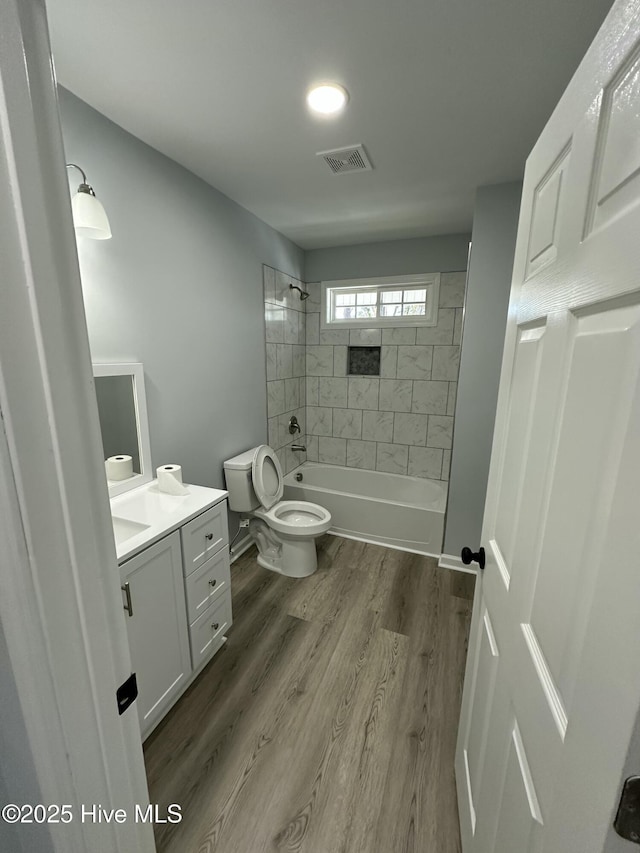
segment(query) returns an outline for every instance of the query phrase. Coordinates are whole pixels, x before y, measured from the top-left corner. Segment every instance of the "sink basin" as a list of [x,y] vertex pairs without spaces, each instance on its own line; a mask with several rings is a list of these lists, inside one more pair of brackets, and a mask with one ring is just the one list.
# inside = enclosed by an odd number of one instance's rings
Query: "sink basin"
[[136,535],[148,529],[150,525],[141,523],[128,519],[121,518],[116,516],[112,516],[114,534],[116,546]]

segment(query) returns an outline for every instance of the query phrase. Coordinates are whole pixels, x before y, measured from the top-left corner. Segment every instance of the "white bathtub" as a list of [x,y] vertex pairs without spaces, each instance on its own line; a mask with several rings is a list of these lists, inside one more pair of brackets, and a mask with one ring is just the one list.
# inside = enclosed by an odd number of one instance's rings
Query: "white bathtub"
[[[321,505],[330,511],[332,519],[331,533],[421,554],[436,556],[441,555],[447,488],[446,482],[337,466],[307,462],[284,477],[284,500],[306,500]],[[302,480],[298,482],[295,477],[302,473]]]

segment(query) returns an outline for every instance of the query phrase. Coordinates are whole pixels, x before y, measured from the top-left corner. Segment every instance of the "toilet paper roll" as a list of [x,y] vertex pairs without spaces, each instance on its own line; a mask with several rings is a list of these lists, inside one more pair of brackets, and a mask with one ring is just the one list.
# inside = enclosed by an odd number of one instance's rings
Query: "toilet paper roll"
[[188,489],[182,484],[182,471],[181,466],[173,464],[167,464],[157,468],[157,475],[158,487],[160,491],[169,494],[178,496],[188,494]]
[[127,479],[133,477],[133,461],[130,455],[121,454],[106,458],[105,463],[106,475],[108,480],[118,481]]

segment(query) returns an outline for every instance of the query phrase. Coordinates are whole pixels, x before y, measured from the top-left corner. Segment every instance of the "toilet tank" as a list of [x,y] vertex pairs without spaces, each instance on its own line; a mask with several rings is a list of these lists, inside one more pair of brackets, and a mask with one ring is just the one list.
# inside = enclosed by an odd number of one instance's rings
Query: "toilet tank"
[[252,463],[257,448],[253,448],[224,462],[224,470],[227,489],[229,493],[229,508],[236,512],[249,512],[259,507],[260,503],[254,492],[252,478]]

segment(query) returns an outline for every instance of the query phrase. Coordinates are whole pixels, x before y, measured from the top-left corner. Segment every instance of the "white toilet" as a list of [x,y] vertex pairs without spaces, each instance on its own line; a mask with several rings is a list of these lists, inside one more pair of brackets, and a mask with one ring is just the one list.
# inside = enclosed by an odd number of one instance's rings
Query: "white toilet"
[[225,461],[224,466],[230,509],[250,517],[249,530],[258,547],[258,563],[265,568],[293,577],[307,577],[317,569],[315,538],[328,531],[331,526],[331,514],[321,506],[305,501],[282,501],[284,488],[282,469],[274,451],[268,445],[262,445]]

